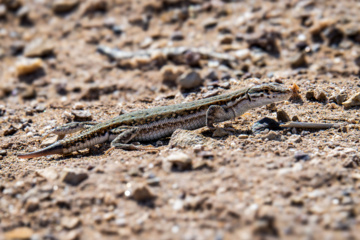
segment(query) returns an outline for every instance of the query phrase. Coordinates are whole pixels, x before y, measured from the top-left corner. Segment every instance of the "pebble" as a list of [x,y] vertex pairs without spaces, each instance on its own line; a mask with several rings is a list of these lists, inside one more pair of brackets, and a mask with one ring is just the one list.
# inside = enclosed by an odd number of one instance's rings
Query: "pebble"
[[33,212],[39,209],[39,199],[34,197],[29,198],[26,202],[25,207],[25,208],[27,212]]
[[0,18],[4,18],[6,16],[6,12],[7,10],[5,5],[4,4],[0,4]]
[[92,116],[90,112],[91,111],[85,110],[72,110],[71,113],[74,117],[74,121],[80,122],[83,121],[90,121],[92,120]]
[[302,139],[300,135],[293,135],[288,138],[288,142],[293,143],[299,143],[303,140]]
[[294,157],[296,161],[297,162],[301,160],[306,161],[310,160],[310,158],[311,158],[309,154],[301,152],[296,152],[294,156]]
[[283,110],[277,110],[277,120],[280,122],[284,122],[282,123],[289,122],[291,120],[288,114]]
[[88,178],[88,174],[83,170],[79,169],[65,169],[62,174],[61,181],[67,184],[75,186],[79,185],[82,182]]
[[305,53],[299,53],[297,54],[290,59],[290,64],[292,68],[308,67],[307,66],[307,62],[306,58]]
[[170,37],[171,40],[176,41],[182,41],[184,38],[184,36],[182,32],[178,31],[177,31],[173,33],[172,33]]
[[198,72],[190,70],[182,74],[177,80],[178,85],[183,89],[191,89],[199,86],[202,85],[203,81],[203,80]]
[[24,50],[24,56],[27,57],[42,57],[53,53],[54,46],[53,45],[50,41],[45,41],[44,39],[40,38],[36,38],[28,44],[26,46]]
[[34,72],[37,70],[42,68],[44,64],[42,60],[38,58],[32,59],[24,58],[22,58],[17,61],[16,60],[15,66],[16,72],[18,76],[26,75]]
[[267,129],[272,130],[281,130],[280,124],[275,120],[270,118],[269,118],[266,117],[254,123],[251,128],[253,133],[256,134],[257,134]]
[[4,130],[3,135],[4,136],[9,136],[14,134],[19,130],[16,128],[12,125],[11,125],[6,129]]
[[243,60],[249,57],[250,55],[250,50],[247,48],[243,49],[241,49],[236,51],[235,54],[235,55],[239,60]]
[[309,101],[316,101],[315,94],[316,93],[312,90],[308,91],[307,91],[305,95],[306,99]]
[[57,179],[59,175],[58,176],[58,171],[54,168],[46,168],[44,169],[40,169],[35,171],[36,175],[44,178],[48,181],[53,181]]
[[350,97],[347,101],[343,102],[343,104],[342,104],[346,109],[350,108],[354,106],[359,106],[360,104],[360,92],[359,92],[355,94]]
[[262,139],[275,140],[280,140],[281,136],[280,134],[271,130],[271,131],[264,136],[263,135]]
[[129,196],[131,198],[135,200],[136,201],[142,201],[151,200],[157,197],[156,196],[156,195],[152,193],[150,189],[146,185],[140,184],[135,187],[134,188]]
[[55,136],[48,137],[41,142],[40,147],[43,148],[51,145],[55,143],[58,139],[58,135],[53,135]]
[[316,97],[316,100],[319,102],[323,103],[327,103],[328,101],[328,99],[325,92],[321,91]]
[[33,234],[33,230],[31,228],[25,227],[18,227],[20,228],[16,228],[5,233],[5,239],[10,240],[22,240],[29,239],[31,238]]
[[231,34],[223,34],[225,35],[221,35],[220,40],[219,39],[220,44],[231,44],[233,42],[234,38]]
[[78,102],[76,102],[73,106],[72,108],[75,110],[83,110],[85,107],[84,103]]
[[166,65],[162,67],[160,71],[162,76],[162,83],[171,87],[173,87],[177,85],[176,80],[177,82],[178,77],[186,70],[182,67],[181,67],[170,65]]
[[218,22],[216,19],[212,18],[209,18],[205,20],[202,23],[202,25],[204,28],[206,30],[216,27],[216,26]]
[[329,100],[334,102],[339,105],[341,105],[345,102],[348,97],[347,94],[337,94],[339,95],[332,96]]
[[0,156],[6,156],[7,155],[7,151],[5,150],[0,150]]
[[80,100],[90,101],[95,100],[99,100],[100,96],[101,89],[100,88],[98,85],[93,85],[85,89],[81,95]]
[[69,230],[73,229],[77,227],[81,224],[81,220],[77,217],[63,217],[61,220],[61,226],[68,230]]
[[186,154],[182,152],[175,152],[163,159],[163,161],[162,165],[164,170],[169,172],[172,171],[180,171],[191,170],[192,168],[192,161],[190,157]]
[[72,10],[79,4],[79,0],[55,0],[52,5],[52,10],[56,13],[64,13],[68,12]]

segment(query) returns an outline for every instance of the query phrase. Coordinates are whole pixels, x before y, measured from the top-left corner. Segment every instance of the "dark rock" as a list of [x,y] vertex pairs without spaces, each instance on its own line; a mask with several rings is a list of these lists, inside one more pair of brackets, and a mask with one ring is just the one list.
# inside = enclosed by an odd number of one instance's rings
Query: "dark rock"
[[258,121],[252,125],[252,132],[255,134],[257,134],[267,129],[272,130],[281,130],[280,124],[275,120],[270,118],[265,117],[265,118],[262,119]]
[[170,38],[171,40],[176,41],[180,41],[184,39],[184,34],[183,36],[182,32],[177,31],[173,33],[172,34]]
[[290,118],[288,114],[283,110],[277,110],[277,120],[280,122],[284,122],[282,123],[289,122],[290,120]]
[[203,80],[200,75],[200,74],[195,71],[188,71],[184,73],[176,80],[182,89],[191,89],[199,86],[202,85],[203,81]]
[[324,35],[327,37],[328,41],[328,45],[331,46],[338,46],[340,44],[344,37],[344,33],[339,29],[333,26],[326,29],[325,28]]
[[311,159],[309,158],[311,158],[309,154],[301,152],[296,152],[294,156],[294,157],[296,161],[297,162],[302,160],[303,161],[307,161]]
[[307,92],[306,92],[305,96],[308,101],[316,101],[315,94],[316,93],[312,90],[311,90]]
[[55,13],[65,13],[70,11],[74,9],[79,4],[79,0],[55,0],[53,3],[52,8]]
[[3,135],[5,136],[9,136],[14,134],[19,130],[16,128],[12,125],[11,125],[7,128],[9,129],[4,130]]
[[136,201],[146,201],[151,200],[155,198],[156,198],[156,194],[155,196],[146,185],[139,185],[135,187],[130,196],[130,197]]
[[295,56],[290,59],[290,64],[292,68],[294,68],[307,67],[307,63],[305,53],[299,53],[295,55]]
[[75,186],[79,185],[82,182],[88,178],[88,174],[84,171],[80,170],[69,169],[65,170],[61,178],[61,181],[68,184]]

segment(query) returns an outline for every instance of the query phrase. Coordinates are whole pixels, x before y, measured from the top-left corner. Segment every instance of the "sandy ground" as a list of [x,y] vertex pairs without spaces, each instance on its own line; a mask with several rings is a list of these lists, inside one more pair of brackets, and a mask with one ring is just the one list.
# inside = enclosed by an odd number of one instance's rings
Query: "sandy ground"
[[[79,1],[75,0],[47,1],[0,0],[0,239],[282,239],[360,239],[360,201],[359,106],[345,106],[341,104],[360,91],[359,69],[360,61],[360,3],[354,0],[344,1],[233,1],[167,0],[158,1],[102,0]],[[105,155],[109,143],[66,156],[57,155],[23,160],[16,157],[17,153],[32,152],[56,140],[52,134],[42,142],[42,135],[53,127],[74,121],[103,121],[129,111],[196,100],[264,82],[276,82],[288,87],[295,83],[299,86],[301,98],[253,110],[233,121],[220,124],[225,129],[213,134],[207,127],[193,131],[179,131],[171,137],[144,144],[153,146],[157,151],[126,151],[117,149]],[[254,133],[251,129],[255,122],[265,117],[285,121],[290,120],[279,115],[284,110],[291,120],[318,123],[336,123],[336,127],[321,130],[290,128]]]

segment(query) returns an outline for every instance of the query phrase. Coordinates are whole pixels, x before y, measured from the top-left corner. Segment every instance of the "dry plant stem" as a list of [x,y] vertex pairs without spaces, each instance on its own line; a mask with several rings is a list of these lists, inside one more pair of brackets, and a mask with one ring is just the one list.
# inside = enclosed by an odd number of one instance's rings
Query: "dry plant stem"
[[302,122],[289,122],[279,125],[282,127],[304,128],[315,129],[326,129],[334,127],[334,128],[338,128],[339,126],[338,124],[326,123],[320,123]]

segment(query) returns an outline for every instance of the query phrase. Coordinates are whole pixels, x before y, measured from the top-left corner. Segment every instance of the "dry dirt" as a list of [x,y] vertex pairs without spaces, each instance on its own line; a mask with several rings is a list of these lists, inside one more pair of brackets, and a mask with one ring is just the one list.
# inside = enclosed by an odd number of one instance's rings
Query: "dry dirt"
[[[176,0],[133,1],[129,0],[52,1],[43,0],[0,0],[0,239],[307,239],[360,239],[360,201],[359,106],[345,108],[341,103],[360,91],[359,69],[360,61],[360,2],[353,0],[222,1]],[[142,144],[151,145],[159,151],[133,151],[115,150],[106,155],[108,144],[63,157],[59,155],[22,160],[15,154],[33,151],[55,140],[52,134],[42,142],[42,135],[53,127],[73,121],[104,121],[125,112],[195,100],[251,85],[275,81],[289,87],[295,82],[300,88],[301,99],[279,103],[274,106],[258,108],[233,121],[220,124],[225,129],[214,134],[206,128],[193,131],[181,131],[169,138]],[[252,124],[265,117],[276,119],[280,110],[285,111],[291,119],[303,122],[336,123],[339,127],[319,130],[289,128],[278,131],[265,130],[256,135],[251,130]],[[103,52],[104,47],[126,51],[127,55],[108,56]],[[194,79],[179,74],[196,71],[201,76]],[[179,52],[178,47],[190,48]],[[206,49],[201,53],[196,51],[201,48]]]

